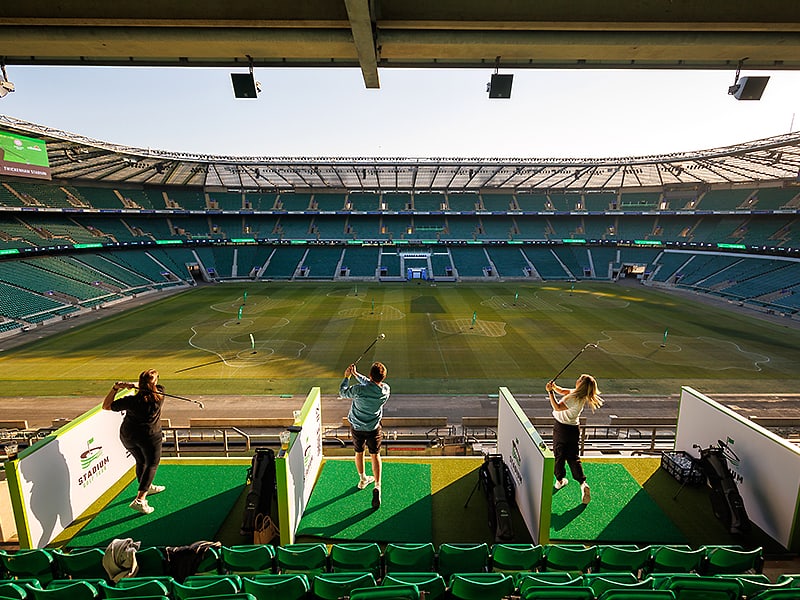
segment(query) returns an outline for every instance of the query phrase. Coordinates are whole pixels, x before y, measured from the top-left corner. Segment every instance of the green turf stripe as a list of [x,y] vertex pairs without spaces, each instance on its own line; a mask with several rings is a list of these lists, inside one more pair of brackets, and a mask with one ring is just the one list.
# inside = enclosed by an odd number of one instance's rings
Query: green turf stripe
[[591,491],[591,502],[587,505],[581,504],[581,487],[573,480],[564,488],[553,492],[550,540],[574,540],[610,543],[615,542],[638,543],[686,543],[685,537],[645,491],[623,465],[614,463],[584,463],[584,468]]
[[431,468],[426,464],[384,462],[382,474],[382,503],[380,509],[374,511],[371,506],[373,485],[362,491],[357,488],[358,477],[352,460],[326,460],[298,528],[297,535],[314,536],[329,539],[345,539],[357,541],[400,542],[424,542],[432,540],[431,499]]
[[104,546],[116,537],[129,537],[142,542],[142,546],[159,545],[181,545],[200,540],[214,540],[221,524],[240,495],[245,483],[247,466],[241,465],[230,466],[214,465],[179,465],[161,464],[156,477],[156,483],[167,486],[165,492],[148,496],[148,502],[156,509],[151,515],[142,515],[131,510],[128,505],[135,496],[137,485],[134,480],[70,541],[69,546]]

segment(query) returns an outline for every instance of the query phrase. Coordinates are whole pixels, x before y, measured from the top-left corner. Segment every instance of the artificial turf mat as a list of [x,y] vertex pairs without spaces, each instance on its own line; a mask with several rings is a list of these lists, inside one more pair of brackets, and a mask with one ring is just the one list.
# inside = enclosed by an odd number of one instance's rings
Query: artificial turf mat
[[342,540],[386,542],[432,542],[431,468],[428,464],[383,462],[382,471],[382,501],[379,510],[371,509],[372,485],[361,491],[357,487],[358,478],[352,460],[329,460],[325,462],[298,527],[297,536],[312,536],[334,540]]
[[155,511],[147,516],[131,510],[128,505],[136,495],[137,485],[135,479],[69,541],[68,546],[73,547],[105,546],[115,538],[131,538],[142,542],[142,546],[174,546],[188,544],[200,540],[214,540],[220,526],[229,514],[244,488],[247,465],[193,464],[162,464],[157,471],[156,483],[167,486],[165,492],[148,496],[148,501]]
[[574,481],[562,489],[553,492],[550,532],[550,540],[569,540],[608,543],[634,543],[685,544],[688,540],[623,465],[615,463],[584,462],[583,466],[591,489],[592,501],[587,505],[581,504],[581,487]]

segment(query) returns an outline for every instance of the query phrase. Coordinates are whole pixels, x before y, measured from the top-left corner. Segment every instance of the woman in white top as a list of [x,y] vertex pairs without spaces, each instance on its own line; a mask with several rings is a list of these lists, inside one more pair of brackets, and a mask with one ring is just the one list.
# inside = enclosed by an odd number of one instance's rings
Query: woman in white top
[[[555,420],[553,430],[553,451],[555,459],[554,469],[555,481],[554,486],[556,491],[567,485],[565,462],[569,465],[573,478],[581,485],[583,505],[590,502],[590,489],[585,477],[580,458],[580,439],[579,418],[587,403],[593,411],[603,405],[595,378],[587,374],[582,374],[577,380],[574,389],[560,387],[553,380],[547,383],[546,388]],[[561,399],[556,399],[555,393],[561,394]]]

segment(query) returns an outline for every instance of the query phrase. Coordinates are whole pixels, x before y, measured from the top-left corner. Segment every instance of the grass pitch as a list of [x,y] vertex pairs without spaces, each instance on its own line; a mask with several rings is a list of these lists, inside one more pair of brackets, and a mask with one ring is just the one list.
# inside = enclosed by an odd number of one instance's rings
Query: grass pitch
[[335,394],[343,372],[382,332],[387,336],[368,351],[359,365],[363,372],[374,359],[385,363],[394,394],[493,394],[501,384],[517,394],[539,389],[588,343],[598,343],[598,349],[588,349],[561,377],[566,382],[585,371],[598,376],[603,393],[674,394],[685,384],[707,393],[759,392],[790,387],[799,380],[800,330],[648,288],[599,283],[562,283],[489,283],[471,284],[365,283],[357,284],[256,282],[198,287],[4,352],[0,360],[0,393],[4,396],[68,395],[101,397],[114,379],[132,380],[143,368],[156,367],[171,394],[305,394],[313,386],[320,386],[323,394]]

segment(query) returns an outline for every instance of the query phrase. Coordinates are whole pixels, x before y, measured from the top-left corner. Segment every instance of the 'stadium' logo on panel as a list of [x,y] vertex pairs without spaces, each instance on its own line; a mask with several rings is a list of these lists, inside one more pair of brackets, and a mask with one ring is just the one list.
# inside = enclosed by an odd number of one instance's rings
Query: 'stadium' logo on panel
[[104,455],[102,446],[93,446],[94,442],[94,437],[86,441],[87,449],[80,454],[80,459],[82,472],[78,479],[78,485],[84,487],[91,483],[94,477],[106,470],[109,461],[109,457]]

